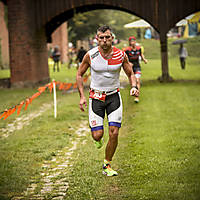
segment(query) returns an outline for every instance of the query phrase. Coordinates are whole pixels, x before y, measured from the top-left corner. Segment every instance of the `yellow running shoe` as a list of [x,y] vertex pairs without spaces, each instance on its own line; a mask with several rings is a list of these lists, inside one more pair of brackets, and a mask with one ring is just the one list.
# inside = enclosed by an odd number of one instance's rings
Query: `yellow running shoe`
[[112,169],[109,163],[107,164],[103,164],[103,169],[102,173],[105,175],[110,176],[116,176],[119,174],[117,172]]
[[139,97],[135,97],[134,101],[136,102],[134,103],[139,103]]
[[104,140],[102,137],[100,141],[95,141],[95,144],[98,149],[99,149],[103,146]]

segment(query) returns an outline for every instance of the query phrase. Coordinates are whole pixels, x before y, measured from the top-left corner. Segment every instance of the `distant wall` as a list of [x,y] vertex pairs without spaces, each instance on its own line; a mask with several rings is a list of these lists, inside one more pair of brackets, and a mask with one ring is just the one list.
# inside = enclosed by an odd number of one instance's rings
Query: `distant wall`
[[[9,66],[9,51],[8,34],[8,30],[7,25],[5,21],[5,9],[4,5],[0,0],[0,28],[1,26],[0,33],[0,44],[1,52],[0,65],[3,65],[4,68],[8,68]],[[1,69],[3,67],[1,66],[0,66]]]
[[67,22],[64,23],[53,32],[52,37],[52,43],[48,43],[48,49],[53,48],[56,46],[59,46],[59,49],[61,53],[61,59],[60,59],[62,63],[66,63],[68,60],[68,37],[67,26]]

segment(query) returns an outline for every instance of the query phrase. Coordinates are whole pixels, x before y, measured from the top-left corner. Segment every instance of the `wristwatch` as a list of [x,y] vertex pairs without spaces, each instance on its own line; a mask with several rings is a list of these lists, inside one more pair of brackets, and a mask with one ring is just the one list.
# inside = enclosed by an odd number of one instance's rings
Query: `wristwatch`
[[136,88],[138,91],[138,87],[136,86],[132,86],[132,88]]

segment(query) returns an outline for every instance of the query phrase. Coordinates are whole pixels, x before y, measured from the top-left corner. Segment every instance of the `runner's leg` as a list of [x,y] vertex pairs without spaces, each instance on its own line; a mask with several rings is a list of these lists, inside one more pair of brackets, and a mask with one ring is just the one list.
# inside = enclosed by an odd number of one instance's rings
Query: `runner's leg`
[[137,84],[136,84],[138,88],[139,90],[141,85],[140,82],[140,78],[136,78],[136,80]]
[[115,94],[108,96],[109,100],[108,101],[108,105],[106,109],[107,115],[108,115],[109,129],[109,140],[106,147],[105,154],[105,158],[107,161],[111,161],[113,157],[117,147],[118,143],[119,128],[121,127],[122,115],[122,102],[120,92],[115,93]]
[[[104,144],[103,143],[101,140],[103,136],[104,133],[103,124],[105,113],[105,107],[104,102],[102,102],[98,100],[92,99],[90,97],[89,102],[89,122],[92,134],[93,139],[96,141],[95,143],[97,147],[98,148],[102,148],[100,147]],[[98,142],[100,143],[97,143]]]
[[[139,70],[135,72],[136,82],[137,87],[140,91],[141,84],[140,84],[141,70]],[[134,101],[137,103],[139,102],[139,96],[135,97]]]
[[118,143],[119,127],[114,126],[110,126],[109,129],[109,140],[106,147],[105,154],[105,159],[108,161],[112,161],[112,158],[116,150]]

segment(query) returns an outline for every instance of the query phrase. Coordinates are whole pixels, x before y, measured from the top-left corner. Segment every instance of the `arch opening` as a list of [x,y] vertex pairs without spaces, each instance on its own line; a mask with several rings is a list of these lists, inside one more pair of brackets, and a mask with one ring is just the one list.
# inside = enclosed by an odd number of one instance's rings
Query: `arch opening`
[[145,20],[146,21],[158,32],[160,31],[147,19],[140,14],[136,12],[131,11],[121,7],[106,5],[99,4],[95,4],[93,5],[87,5],[74,8],[66,11],[56,16],[46,23],[45,27],[47,39],[47,42],[51,42],[52,41],[51,36],[54,31],[63,23],[74,17],[76,14],[80,13],[84,13],[90,11],[106,9],[122,11],[138,17]]

